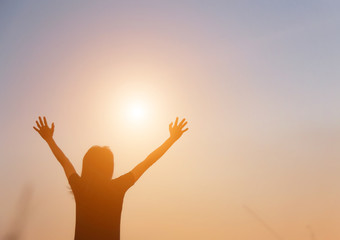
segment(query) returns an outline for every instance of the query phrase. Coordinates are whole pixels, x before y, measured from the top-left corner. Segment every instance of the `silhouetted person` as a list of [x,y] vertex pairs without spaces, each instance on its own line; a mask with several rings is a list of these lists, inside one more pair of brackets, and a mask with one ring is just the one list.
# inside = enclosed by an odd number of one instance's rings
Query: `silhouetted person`
[[169,124],[170,137],[158,148],[153,152],[142,162],[129,172],[115,179],[112,179],[114,167],[113,155],[108,147],[93,146],[88,150],[83,159],[83,164],[81,176],[77,174],[72,164],[55,142],[53,138],[54,128],[55,126],[53,122],[50,129],[45,118],[39,117],[39,121],[36,121],[37,127],[33,127],[48,144],[54,155],[63,167],[74,195],[76,204],[76,215],[75,240],[120,240],[120,223],[123,200],[126,191],[140,178],[142,174],[164,154],[182,135],[189,128],[183,129],[187,123],[184,118],[179,124],[177,117],[174,124]]

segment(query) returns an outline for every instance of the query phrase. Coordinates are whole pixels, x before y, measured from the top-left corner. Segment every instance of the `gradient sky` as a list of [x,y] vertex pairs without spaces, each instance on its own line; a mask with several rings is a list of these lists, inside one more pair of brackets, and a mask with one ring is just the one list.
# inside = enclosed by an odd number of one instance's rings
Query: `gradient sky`
[[[0,1],[0,124],[1,128],[0,143],[0,238],[11,226],[21,194],[26,185],[34,188],[23,238],[27,240],[48,239],[52,240],[73,239],[75,206],[62,170],[46,145],[32,127],[38,115],[44,115],[56,124],[55,139],[80,173],[83,154],[93,145],[109,145],[115,156],[115,177],[129,171],[168,137],[168,124],[177,116],[188,118],[189,131],[126,194],[122,220],[122,240],[143,239],[153,240],[196,239],[270,240],[274,238],[253,218],[244,210],[243,205],[249,206],[260,215],[285,239],[298,240],[310,239],[306,226],[311,225],[319,239],[335,240],[340,238],[340,110],[340,69],[337,65],[340,58],[340,3],[336,1],[249,1],[52,1],[34,0],[30,1]],[[141,101],[146,106],[147,116],[138,122],[127,118],[126,109],[132,101]]]

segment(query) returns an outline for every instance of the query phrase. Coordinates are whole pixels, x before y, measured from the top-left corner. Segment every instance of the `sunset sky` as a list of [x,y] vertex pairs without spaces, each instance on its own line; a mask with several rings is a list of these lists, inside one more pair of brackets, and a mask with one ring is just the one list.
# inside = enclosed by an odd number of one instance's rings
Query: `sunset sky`
[[109,146],[115,155],[115,178],[130,170],[169,137],[168,124],[178,116],[187,118],[189,131],[126,193],[122,217],[121,240],[145,239],[152,240],[275,240],[263,226],[244,209],[244,204],[258,213],[279,235],[288,240],[310,240],[306,225],[310,225],[318,239],[333,240],[340,238],[340,50],[340,2],[327,0],[275,1],[264,0],[228,1],[155,1],[54,1],[32,0],[28,1],[0,1],[0,190],[0,238],[10,230],[20,207],[20,196],[28,185],[33,190],[22,240],[48,240],[73,239],[75,219],[75,204],[62,168],[54,158],[47,145],[32,128],[38,115],[46,116],[49,122],[55,122],[55,140],[72,162],[79,174],[84,153],[93,145]]

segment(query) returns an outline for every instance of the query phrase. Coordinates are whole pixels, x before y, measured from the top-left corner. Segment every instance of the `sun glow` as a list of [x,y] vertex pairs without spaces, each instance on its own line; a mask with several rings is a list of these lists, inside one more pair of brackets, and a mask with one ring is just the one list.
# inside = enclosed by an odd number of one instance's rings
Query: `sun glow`
[[127,117],[130,122],[140,122],[146,119],[147,111],[145,104],[141,101],[137,101],[130,103],[127,109]]

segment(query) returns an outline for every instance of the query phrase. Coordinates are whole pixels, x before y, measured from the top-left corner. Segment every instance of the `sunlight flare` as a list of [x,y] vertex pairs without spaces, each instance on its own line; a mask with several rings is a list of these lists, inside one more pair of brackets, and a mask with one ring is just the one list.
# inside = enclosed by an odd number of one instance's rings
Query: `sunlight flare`
[[142,101],[137,101],[130,103],[127,109],[127,117],[130,122],[134,122],[136,123],[141,122],[144,120],[145,120],[147,113],[147,109],[145,105]]

